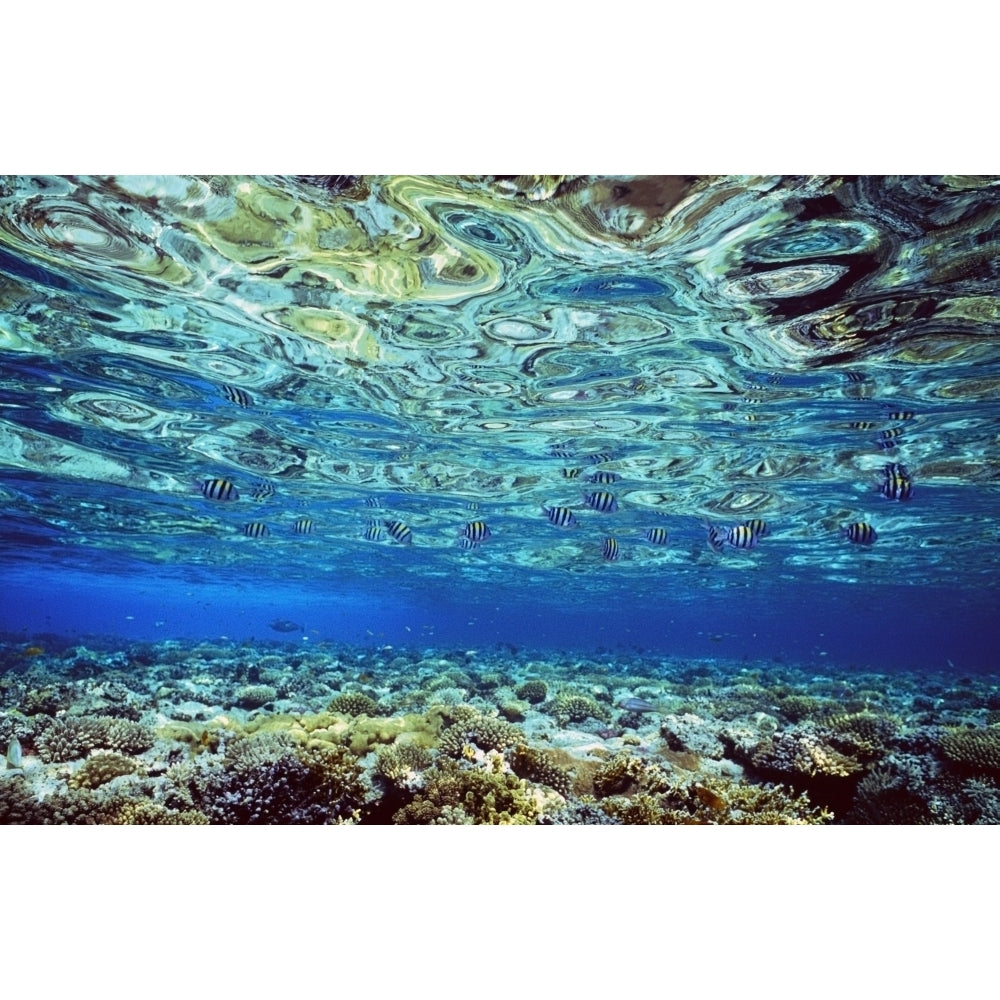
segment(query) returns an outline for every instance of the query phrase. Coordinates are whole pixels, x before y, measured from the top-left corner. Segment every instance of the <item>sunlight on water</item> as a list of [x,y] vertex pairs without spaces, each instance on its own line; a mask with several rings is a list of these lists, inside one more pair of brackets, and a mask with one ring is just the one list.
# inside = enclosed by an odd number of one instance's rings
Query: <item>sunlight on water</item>
[[[451,578],[494,585],[545,585],[553,571],[578,573],[609,594],[665,572],[697,593],[764,571],[772,582],[800,580],[991,587],[995,577],[1000,306],[996,297],[1000,188],[994,179],[710,177],[596,178],[328,177],[5,178],[0,185],[0,456],[5,537],[11,560],[132,560],[285,579],[391,579],[404,586]],[[854,545],[845,532],[852,524],[871,524],[876,541]],[[233,500],[220,499],[204,483],[231,482]],[[737,533],[751,518],[765,521],[767,533]],[[885,487],[894,474],[910,485],[904,496]],[[570,511],[572,527],[546,511]]]

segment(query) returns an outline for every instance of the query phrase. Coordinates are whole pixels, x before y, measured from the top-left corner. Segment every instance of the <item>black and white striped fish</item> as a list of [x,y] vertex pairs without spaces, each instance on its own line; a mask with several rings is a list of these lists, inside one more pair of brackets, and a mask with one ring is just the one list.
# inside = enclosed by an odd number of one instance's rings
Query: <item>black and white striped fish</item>
[[396,541],[403,544],[412,544],[412,530],[405,523],[400,520],[385,520],[383,523],[390,536]]
[[585,494],[584,499],[585,503],[594,510],[605,513],[612,513],[618,510],[618,506],[616,498],[610,492],[604,491],[596,491],[596,492]]
[[232,482],[223,478],[205,479],[201,484],[200,491],[206,498],[219,501],[234,501],[239,499],[239,493]]

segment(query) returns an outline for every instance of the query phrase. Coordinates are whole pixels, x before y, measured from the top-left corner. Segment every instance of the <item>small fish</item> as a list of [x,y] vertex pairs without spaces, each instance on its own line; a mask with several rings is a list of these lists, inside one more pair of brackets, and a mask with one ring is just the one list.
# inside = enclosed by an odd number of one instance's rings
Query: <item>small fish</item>
[[612,461],[612,455],[609,453],[594,453],[584,458],[583,460],[585,465],[594,465]]
[[258,501],[264,500],[274,496],[276,491],[274,486],[260,479],[253,487],[251,491],[250,496],[253,500]]
[[369,521],[364,530],[363,537],[369,541],[381,541],[384,536],[382,527],[375,521]]
[[607,513],[612,513],[618,510],[618,505],[616,499],[610,492],[604,491],[595,491],[597,492],[584,494],[584,501],[588,506],[597,511]]
[[575,478],[579,477],[581,470],[578,468],[562,468],[562,476],[565,478]]
[[387,520],[382,522],[389,533],[389,535],[396,541],[403,544],[412,544],[412,531],[405,523],[399,520]]
[[851,543],[858,544],[869,545],[873,543],[877,540],[877,533],[873,527],[867,522],[857,522],[851,524],[844,529],[844,534]]
[[248,537],[255,538],[265,537],[269,535],[269,530],[265,524],[261,522],[251,522],[244,525],[243,530],[243,534]]
[[879,490],[880,494],[888,499],[903,501],[909,500],[912,496],[913,488],[913,482],[905,466],[897,463],[889,463],[883,469],[883,481]]
[[855,371],[848,371],[844,373],[847,380],[853,383],[861,383],[867,381],[867,376],[861,372]]
[[646,540],[655,545],[663,545],[667,544],[668,538],[668,530],[661,526],[651,528],[646,531],[645,536]]
[[749,549],[756,546],[758,539],[758,535],[746,524],[742,524],[730,528],[724,540],[732,547],[743,549]]
[[44,654],[44,648],[37,645],[31,645],[23,650],[23,656],[31,658]]
[[480,543],[464,535],[459,538],[459,546],[464,550],[468,550],[475,549],[480,547]]
[[234,501],[239,499],[239,493],[232,482],[223,478],[205,479],[201,484],[200,491],[206,498],[221,501]]
[[766,522],[758,517],[744,522],[744,527],[748,528],[759,538],[767,537],[770,533],[769,528]]
[[715,526],[705,522],[705,526],[707,535],[707,542],[709,546],[714,552],[719,553],[723,551],[725,539],[726,539],[725,533],[716,528]]
[[896,441],[890,438],[891,439],[878,439],[876,442],[877,446],[882,450],[894,450],[897,445]]
[[578,523],[571,509],[564,506],[546,507],[543,505],[542,509],[550,522],[555,525],[561,527],[576,527]]
[[639,713],[648,712],[657,712],[656,708],[648,702],[642,699],[635,697],[628,697],[622,699],[617,703],[617,707],[629,712]]
[[244,408],[252,406],[254,401],[250,395],[244,389],[225,383],[222,387],[222,392],[225,398],[237,405]]
[[480,543],[490,538],[491,534],[490,530],[485,522],[480,520],[476,520],[466,524],[462,533],[465,538],[475,543]]
[[612,484],[620,480],[620,475],[614,472],[608,471],[599,471],[588,476],[586,481],[597,484]]
[[276,619],[269,622],[269,627],[276,631],[287,633],[304,630],[304,626],[291,620],[281,619]]
[[854,421],[849,424],[850,429],[865,431],[873,429],[876,424],[872,421]]
[[12,736],[9,741],[6,754],[7,768],[12,769],[20,768],[22,765],[22,747],[16,736]]
[[887,429],[879,431],[879,436],[880,440],[885,441],[899,437],[903,433],[903,429],[898,427]]
[[602,556],[605,561],[618,561],[620,554],[619,544],[615,538],[608,537],[603,540],[602,547]]
[[293,531],[297,534],[308,534],[312,533],[314,526],[314,522],[309,518],[298,518],[293,525]]
[[370,508],[380,508],[382,505],[380,499],[376,496],[367,496],[364,500],[364,506]]
[[480,509],[480,504],[475,501],[470,501],[466,504],[466,508],[470,511],[475,512]]
[[890,411],[885,414],[887,419],[902,421],[913,419],[916,415],[914,411],[902,410]]

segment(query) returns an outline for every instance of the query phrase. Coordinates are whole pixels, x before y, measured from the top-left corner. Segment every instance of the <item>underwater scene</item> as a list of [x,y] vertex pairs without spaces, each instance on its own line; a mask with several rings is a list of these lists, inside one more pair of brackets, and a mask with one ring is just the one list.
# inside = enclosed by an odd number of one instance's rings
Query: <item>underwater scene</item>
[[1000,176],[33,176],[0,176],[0,824],[699,825],[995,824],[1000,821],[1000,296]]

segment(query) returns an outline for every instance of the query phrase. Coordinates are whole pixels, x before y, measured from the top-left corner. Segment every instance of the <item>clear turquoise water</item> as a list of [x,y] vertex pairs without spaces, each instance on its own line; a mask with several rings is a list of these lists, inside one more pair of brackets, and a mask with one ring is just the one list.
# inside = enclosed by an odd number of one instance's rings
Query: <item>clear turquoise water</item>
[[[990,178],[5,177],[0,184],[0,494],[3,504],[0,627],[12,635],[101,633],[135,638],[270,636],[275,616],[303,624],[302,641],[536,645],[557,650],[636,649],[704,656],[988,671],[997,645],[997,423],[1000,412],[997,289],[1000,187]],[[707,545],[706,521],[724,531],[756,517],[771,529],[751,550]],[[878,491],[887,463],[903,464],[914,486],[911,500],[889,500]],[[216,477],[233,482],[241,497],[227,503],[203,496],[198,485]],[[851,545],[843,530],[855,521],[875,526],[874,545]],[[492,537],[472,549],[461,545],[465,524],[486,521]],[[596,489],[613,492],[618,510],[602,514],[583,499]],[[567,505],[579,526],[558,528],[542,510]],[[400,520],[412,530],[412,544],[395,542],[385,524]],[[667,544],[651,545],[647,531],[666,527]],[[618,541],[618,560],[602,557],[606,538]],[[253,523],[267,525],[266,538],[244,534]],[[311,534],[295,533],[297,519],[311,519]],[[613,484],[587,482],[600,473],[615,473]]]

